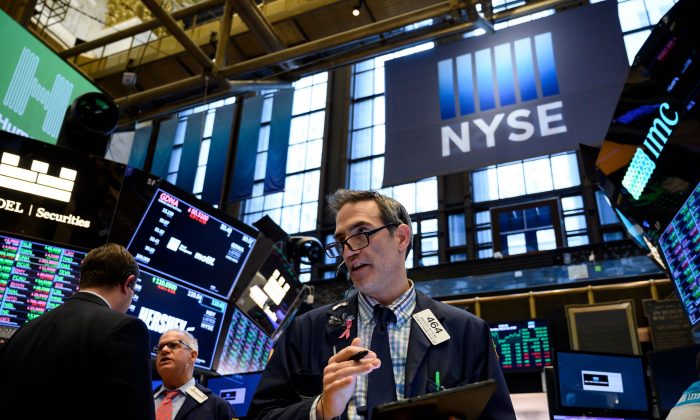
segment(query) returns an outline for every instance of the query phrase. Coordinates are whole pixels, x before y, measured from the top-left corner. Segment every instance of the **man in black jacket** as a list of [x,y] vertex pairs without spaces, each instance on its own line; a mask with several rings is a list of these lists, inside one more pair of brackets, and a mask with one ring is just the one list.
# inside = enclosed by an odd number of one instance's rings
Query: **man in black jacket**
[[137,318],[126,314],[134,294],[133,288],[139,273],[138,265],[125,248],[115,244],[105,244],[89,252],[81,263],[80,290],[63,304],[22,326],[0,350],[0,405],[4,410],[19,413],[17,418],[31,419],[58,418],[87,419],[154,419],[154,406],[152,397],[149,336],[146,326]]
[[341,257],[358,292],[344,300],[310,311],[295,319],[278,341],[254,396],[248,418],[277,420],[328,420],[338,418],[354,420],[371,418],[374,407],[384,403],[493,378],[497,383],[497,388],[481,415],[482,419],[515,420],[514,411],[486,322],[465,311],[432,299],[416,290],[406,271],[405,263],[413,238],[409,213],[398,201],[375,192],[339,190],[329,198],[330,207],[336,216],[335,242],[325,245],[329,257]]
[[230,420],[235,416],[229,403],[206,388],[196,383],[193,377],[194,367],[198,354],[198,341],[189,333],[182,330],[173,329],[164,332],[154,350],[157,354],[156,361],[156,368],[163,382],[163,386],[156,390],[154,397],[156,404],[156,420]]

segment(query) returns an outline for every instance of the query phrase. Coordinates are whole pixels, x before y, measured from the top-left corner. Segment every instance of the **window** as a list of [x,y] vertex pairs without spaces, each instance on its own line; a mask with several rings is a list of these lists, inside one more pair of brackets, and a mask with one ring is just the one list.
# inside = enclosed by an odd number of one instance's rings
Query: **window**
[[504,255],[512,255],[554,249],[561,245],[560,223],[558,216],[558,205],[555,199],[541,201],[513,206],[495,208],[491,209],[491,218],[493,226],[493,251],[499,251]]
[[[382,189],[384,165],[385,135],[384,63],[389,60],[433,48],[432,42],[358,63],[353,67],[352,88],[353,101],[351,107],[349,142],[348,188],[362,190],[376,190],[397,200],[403,204],[411,215],[437,210],[437,178],[434,177],[416,182]],[[422,225],[427,220],[422,220],[420,226],[414,226],[414,235],[421,238],[419,247],[421,254],[417,256],[417,264],[422,265],[433,265],[438,263],[438,244],[437,231],[422,230],[432,229],[431,225]],[[413,263],[413,255],[410,255],[406,267],[411,267]]]
[[201,198],[209,153],[209,149],[214,123],[216,109],[222,106],[231,104],[235,102],[235,97],[214,102],[185,110],[178,114],[179,122],[173,141],[173,147],[170,159],[166,180],[172,184],[176,183],[186,128],[188,121],[188,116],[202,112],[206,112],[203,122],[202,136],[198,158],[198,164],[192,193]]
[[589,243],[589,239],[587,231],[587,223],[585,218],[583,197],[580,195],[563,197],[561,201],[563,218],[567,241],[567,246],[571,247],[576,246],[585,245]]
[[477,170],[472,173],[473,199],[474,203],[499,200],[578,186],[581,182],[576,154],[574,151],[531,159],[500,164]]
[[273,98],[272,94],[264,99],[261,120],[261,127],[258,146],[252,197],[242,204],[242,218],[245,223],[251,224],[267,214],[289,234],[312,231],[316,229],[319,193],[321,160],[325,127],[325,112],[328,74],[326,72],[301,79],[294,83],[295,90],[293,103],[284,191],[263,195]]

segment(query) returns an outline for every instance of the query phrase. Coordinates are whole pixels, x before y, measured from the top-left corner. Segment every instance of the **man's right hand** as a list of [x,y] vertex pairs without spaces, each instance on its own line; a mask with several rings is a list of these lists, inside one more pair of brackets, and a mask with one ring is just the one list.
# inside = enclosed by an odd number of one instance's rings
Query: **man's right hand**
[[361,345],[360,337],[355,337],[351,344],[330,358],[323,374],[323,392],[316,406],[316,417],[320,420],[325,420],[340,416],[344,411],[354,391],[357,377],[361,375],[365,375],[380,366],[381,361],[374,352],[370,351],[367,355],[358,361],[347,360],[353,355],[360,351],[365,350]]

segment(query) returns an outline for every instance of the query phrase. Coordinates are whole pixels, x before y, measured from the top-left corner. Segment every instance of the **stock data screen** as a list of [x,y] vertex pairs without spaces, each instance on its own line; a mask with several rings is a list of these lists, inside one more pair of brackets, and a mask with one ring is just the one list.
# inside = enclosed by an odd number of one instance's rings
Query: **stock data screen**
[[266,335],[257,325],[236,308],[233,313],[231,323],[229,327],[221,354],[218,366],[216,370],[221,374],[228,374],[252,372],[265,370],[264,369],[273,346],[273,340]]
[[196,366],[208,369],[212,368],[212,363],[227,306],[225,301],[208,295],[194,289],[179,284],[150,272],[146,269],[142,269],[135,288],[136,292],[128,313],[141,319],[146,325],[150,333],[150,342],[155,345],[163,333],[170,329],[178,329],[188,331],[198,340],[199,348]]
[[78,288],[80,273],[80,263],[85,256],[84,252],[49,245],[0,235],[0,325],[18,327],[63,303],[65,299],[71,296]]
[[700,185],[699,183],[659,238],[659,245],[665,257],[670,272],[679,294],[680,299],[684,306],[690,320],[691,326],[694,326],[700,322]]
[[192,205],[172,192],[158,189],[128,246],[129,251],[133,254],[141,266],[149,268],[162,275],[169,276],[179,282],[223,298],[228,298],[255,243],[257,233],[254,229],[232,219],[230,223],[223,221],[206,211]]
[[495,345],[503,371],[532,370],[539,369],[545,366],[552,366],[552,351],[550,345],[550,335],[547,323],[543,320],[530,320],[510,323],[501,323],[490,328],[492,338]]

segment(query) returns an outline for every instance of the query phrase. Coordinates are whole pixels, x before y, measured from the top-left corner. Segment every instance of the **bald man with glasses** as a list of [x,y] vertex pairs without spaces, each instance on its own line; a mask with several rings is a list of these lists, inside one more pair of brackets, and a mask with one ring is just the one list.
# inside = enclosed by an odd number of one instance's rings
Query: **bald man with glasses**
[[252,401],[248,418],[293,420],[370,419],[374,408],[381,404],[494,378],[497,388],[481,415],[482,419],[515,420],[514,411],[486,322],[463,310],[434,300],[418,291],[407,276],[405,261],[410,251],[413,237],[410,217],[404,206],[394,199],[372,191],[338,190],[327,199],[336,221],[335,240],[324,247],[328,256],[342,259],[356,291],[346,299],[308,312],[294,320],[278,341]]
[[198,342],[190,333],[182,330],[173,329],[163,333],[153,351],[156,355],[156,369],[163,382],[162,386],[157,389],[154,394],[154,399],[156,407],[156,420],[230,420],[235,416],[230,404],[207,388],[196,383],[193,376],[195,363],[198,355]]

